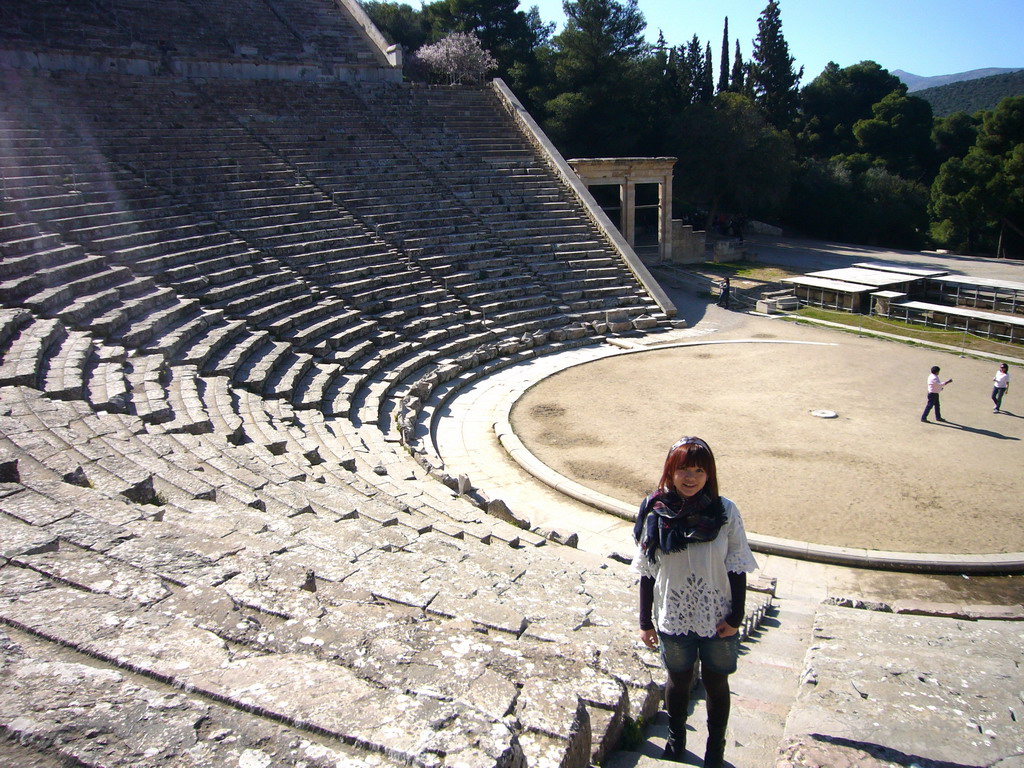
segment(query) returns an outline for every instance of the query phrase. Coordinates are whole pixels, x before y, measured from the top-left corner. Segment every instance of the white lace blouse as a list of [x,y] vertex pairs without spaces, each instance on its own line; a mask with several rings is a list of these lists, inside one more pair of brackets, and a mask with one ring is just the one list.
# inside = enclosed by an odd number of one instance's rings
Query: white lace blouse
[[743,523],[738,509],[734,503],[722,496],[727,520],[716,538],[710,542],[689,545],[686,549],[670,553],[658,551],[653,563],[644,555],[638,546],[631,568],[640,575],[655,578],[653,608],[654,622],[659,632],[667,634],[683,634],[691,631],[703,637],[714,636],[718,623],[730,613],[732,595],[727,573],[750,573],[758,567],[747,540]]

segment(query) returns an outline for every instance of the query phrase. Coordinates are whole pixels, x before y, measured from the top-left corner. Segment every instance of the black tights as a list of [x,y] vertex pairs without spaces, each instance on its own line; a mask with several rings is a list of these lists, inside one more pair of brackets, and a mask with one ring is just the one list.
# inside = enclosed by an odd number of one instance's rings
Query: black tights
[[[724,732],[728,722],[730,711],[730,688],[727,674],[716,673],[703,668],[701,678],[707,695],[708,732],[719,730]],[[679,672],[669,672],[665,690],[665,702],[671,728],[674,723],[678,728],[685,723],[688,713],[689,695],[693,674],[693,667],[687,670]]]

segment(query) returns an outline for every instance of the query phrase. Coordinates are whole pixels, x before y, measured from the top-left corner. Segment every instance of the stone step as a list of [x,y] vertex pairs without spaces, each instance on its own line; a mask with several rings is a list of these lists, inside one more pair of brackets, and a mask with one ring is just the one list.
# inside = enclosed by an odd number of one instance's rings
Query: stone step
[[134,317],[123,323],[114,332],[115,339],[127,346],[138,347],[152,344],[161,338],[162,334],[169,330],[178,328],[182,323],[200,314],[202,309],[197,299],[180,298],[172,292],[168,297],[169,301],[167,305],[152,309],[140,317]]
[[103,265],[95,272],[38,290],[30,297],[21,302],[41,314],[75,318],[88,317],[87,312],[92,309],[101,309],[110,305],[113,297],[118,295],[118,288],[126,284],[132,278],[130,270],[124,267],[109,269]]
[[189,350],[202,339],[206,338],[213,330],[230,324],[220,310],[211,310],[195,307],[193,312],[184,314],[161,327],[149,342],[148,349],[159,350],[168,360],[175,361],[185,355],[185,350]]
[[9,205],[16,210],[29,212],[34,220],[44,222],[52,222],[63,219],[109,213],[116,210],[115,204],[108,201],[88,201],[76,194],[61,195],[13,200]]
[[125,282],[114,282],[119,276],[115,271],[114,276],[103,281],[110,287],[97,289],[93,292],[74,298],[67,303],[57,308],[57,316],[69,326],[82,328],[90,326],[93,318],[109,313],[117,306],[121,299],[123,287],[131,280],[130,273],[127,273]]
[[327,392],[337,377],[341,374],[342,366],[335,363],[320,363],[309,367],[305,373],[295,384],[290,394],[290,401],[296,409],[320,409]]
[[17,257],[37,258],[34,254],[52,250],[62,245],[60,235],[40,232],[34,223],[20,223],[0,228],[0,253],[5,257],[0,267],[0,278],[6,278],[13,274],[25,272],[23,268],[17,267]]
[[297,282],[290,285],[283,285],[278,289],[261,293],[251,300],[261,302],[246,314],[247,319],[254,325],[270,330],[275,335],[291,340],[291,334],[286,331],[282,333],[280,329],[290,327],[295,316],[305,310],[316,311],[321,307],[321,297],[319,293],[310,293],[308,288]]
[[144,570],[105,555],[85,548],[65,544],[53,551],[20,555],[12,560],[15,564],[33,571],[55,582],[66,584],[86,592],[118,598],[141,607],[148,606],[165,599],[171,594],[160,578]]
[[5,258],[3,271],[7,276],[0,285],[0,301],[13,302],[28,296],[45,287],[59,284],[65,280],[93,270],[103,262],[98,257],[85,255],[81,246],[70,244],[60,244],[46,250],[36,251],[17,257]]
[[33,321],[34,317],[31,311],[20,308],[5,308],[0,308],[0,361],[6,355],[9,344],[19,335],[22,329]]
[[[271,764],[285,764],[291,759],[291,745],[309,737],[301,728],[274,725],[274,738],[268,743],[266,725],[242,709],[194,693],[169,688],[161,682],[140,677],[127,670],[109,666],[98,668],[89,657],[71,655],[55,643],[37,643],[10,630],[0,632],[4,639],[5,661],[10,673],[5,679],[5,693],[18,711],[33,712],[31,727],[22,722],[11,723],[12,740],[2,748],[9,765],[57,766],[60,760],[47,761],[33,745],[60,742],[83,721],[103,722],[104,753],[111,764],[132,764],[139,754],[159,754],[162,761],[172,764],[195,760],[207,765],[227,765],[240,754]],[[368,765],[364,752],[336,741],[318,748],[321,758],[336,764]],[[168,738],[168,733],[186,733],[200,720],[215,734],[232,733],[232,739],[200,738],[193,743]],[[131,713],[147,710],[155,700],[166,704],[158,728],[141,727]],[[381,754],[372,757],[383,768],[396,768],[400,764]],[[68,701],[78,701],[74,715],[67,711]]]
[[222,256],[204,259],[160,271],[162,278],[179,289],[194,292],[202,290],[209,286],[235,282],[252,274],[254,267],[248,258],[248,254],[232,253]]
[[269,333],[265,331],[251,331],[241,325],[233,327],[227,336],[222,337],[216,349],[212,354],[208,355],[203,367],[204,374],[233,376],[253,349],[267,342],[270,337]]
[[115,413],[129,413],[130,395],[125,359],[126,355],[124,349],[101,347],[98,353],[98,359],[95,365],[90,371],[85,384],[86,400],[97,410]]
[[303,379],[307,372],[315,366],[317,361],[312,355],[294,352],[289,348],[288,353],[279,360],[266,379],[262,393],[269,397],[291,398],[299,382]]
[[103,314],[92,319],[91,328],[101,335],[110,337],[129,326],[136,319],[145,317],[155,311],[171,306],[177,297],[172,289],[158,286],[151,278],[139,278],[119,287],[122,302]]
[[207,375],[203,377],[204,389],[201,395],[204,408],[209,414],[217,435],[232,444],[238,444],[245,438],[242,421],[235,408],[235,396],[228,377]]
[[340,239],[335,243],[320,241],[311,248],[275,248],[272,254],[284,260],[295,269],[305,275],[315,275],[331,282],[341,281],[350,270],[371,269],[375,266],[393,264],[397,258],[396,252],[376,241],[353,237]]
[[0,364],[0,386],[17,385],[38,388],[43,386],[50,356],[67,338],[67,330],[60,321],[53,319],[39,319],[23,325],[17,335],[11,341]]
[[283,342],[276,342],[268,338],[261,344],[252,348],[249,353],[241,359],[232,376],[233,381],[240,386],[251,388],[255,391],[262,392],[267,387],[268,381],[277,367],[286,365],[285,360],[293,356],[290,344]]
[[180,504],[198,500],[212,501],[220,497],[220,489],[203,471],[198,471],[187,462],[182,462],[174,452],[176,447],[160,441],[160,435],[143,432],[137,435],[127,435],[117,438],[106,436],[102,439],[113,454],[122,456],[137,467],[139,471],[153,473],[154,503],[172,502]]
[[227,289],[231,294],[225,298],[224,294],[207,291],[203,298],[211,299],[216,297],[209,306],[222,310],[230,316],[244,317],[252,326],[261,326],[269,323],[282,312],[282,307],[286,307],[297,302],[301,304],[309,301],[308,288],[299,281],[282,276],[275,279],[266,274],[261,274]]
[[51,397],[67,400],[78,400],[84,397],[89,368],[94,361],[95,349],[93,339],[88,333],[80,331],[70,331],[58,350],[50,360],[43,382],[43,391]]
[[168,402],[174,418],[163,427],[168,432],[185,432],[191,434],[206,434],[214,431],[213,421],[205,406],[204,399],[206,383],[199,375],[198,365],[173,365],[168,370],[168,381],[167,388]]
[[264,323],[264,327],[276,336],[294,339],[297,333],[301,334],[302,330],[323,322],[335,321],[339,324],[344,324],[360,313],[348,309],[342,300],[331,297],[322,297],[318,294],[283,302],[283,308],[290,308],[290,311],[282,311],[270,320]]
[[169,372],[165,358],[161,353],[152,355],[131,355],[127,361],[127,375],[131,397],[131,411],[144,422],[158,424],[171,421],[175,416],[168,399],[165,385],[169,378]]
[[205,325],[186,338],[180,338],[174,356],[176,362],[197,365],[201,371],[207,372],[209,362],[227,354],[230,348],[247,329],[245,321],[238,319],[225,319],[222,312],[215,311],[215,320]]
[[[146,207],[144,216],[130,210],[117,210],[82,218],[57,219],[52,223],[68,236],[80,242],[95,243],[98,251],[104,243],[113,248],[118,241],[126,246],[155,240],[172,232],[190,231],[195,233],[216,230],[214,222],[198,221],[179,204],[166,202],[155,199]],[[117,237],[138,238],[119,241],[112,239]]]

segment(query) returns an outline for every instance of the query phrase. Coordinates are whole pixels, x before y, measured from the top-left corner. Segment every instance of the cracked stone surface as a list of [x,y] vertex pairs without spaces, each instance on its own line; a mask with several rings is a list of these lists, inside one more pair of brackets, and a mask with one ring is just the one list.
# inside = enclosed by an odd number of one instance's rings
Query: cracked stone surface
[[807,654],[797,701],[789,715],[779,768],[823,766],[917,766],[939,768],[952,765],[1009,765],[1022,759],[1021,719],[1024,714],[1024,695],[1021,672],[1024,625],[1020,622],[955,620],[937,616],[906,615],[822,605],[815,618],[813,644]]

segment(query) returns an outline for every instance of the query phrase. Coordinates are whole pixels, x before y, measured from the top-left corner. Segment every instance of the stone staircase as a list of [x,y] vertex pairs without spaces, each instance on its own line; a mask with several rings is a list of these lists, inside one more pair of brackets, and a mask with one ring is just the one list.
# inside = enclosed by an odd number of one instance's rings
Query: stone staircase
[[[775,766],[789,714],[797,695],[812,633],[817,603],[795,597],[766,599],[766,593],[748,592],[751,605],[737,672],[730,677],[732,700],[726,752],[727,764],[737,766]],[[659,759],[667,737],[668,724],[666,714],[662,711],[645,724],[640,742],[632,748],[615,751],[604,764],[605,768],[632,768],[657,765],[669,766],[675,763]],[[684,764],[701,765],[707,734],[706,725],[707,719],[703,689],[698,680],[693,693],[687,725],[687,751]]]

